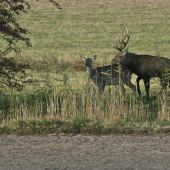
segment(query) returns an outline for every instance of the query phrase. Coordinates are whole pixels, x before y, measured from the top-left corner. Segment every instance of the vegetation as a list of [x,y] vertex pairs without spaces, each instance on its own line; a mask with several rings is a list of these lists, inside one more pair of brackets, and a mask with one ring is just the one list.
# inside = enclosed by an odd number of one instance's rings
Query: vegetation
[[[159,95],[160,87],[158,79],[152,79],[151,97],[156,100],[146,101],[143,82],[141,82],[142,92],[142,97],[137,96],[127,87],[125,95],[120,95],[118,87],[107,87],[102,97],[98,96],[96,88],[91,81],[87,81],[87,76],[84,65],[79,56],[90,57],[96,55],[98,56],[96,61],[92,67],[109,65],[116,53],[111,44],[117,42],[116,38],[121,36],[120,31],[127,27],[131,35],[128,46],[130,52],[140,54],[157,55],[169,58],[169,49],[170,41],[168,36],[170,24],[168,17],[170,13],[170,2],[159,0],[153,3],[152,1],[142,1],[138,2],[130,1],[102,1],[82,1],[74,0],[65,2],[63,1],[56,1],[63,7],[60,11],[54,7],[52,3],[47,4],[42,2],[32,1],[28,1],[31,7],[28,13],[18,17],[19,24],[23,24],[24,28],[28,28],[31,34],[25,36],[30,39],[33,48],[29,48],[19,41],[17,47],[21,49],[20,55],[12,52],[5,56],[8,58],[13,57],[20,63],[27,63],[30,67],[26,71],[27,75],[39,81],[32,86],[26,86],[21,93],[7,87],[1,87],[0,100],[0,135],[10,135],[43,134],[59,132],[89,133],[106,132],[112,133],[124,129],[144,129],[160,132],[162,129],[169,128],[170,108],[168,91]],[[0,40],[0,47],[5,48],[7,44]],[[136,85],[134,74],[131,82]]]

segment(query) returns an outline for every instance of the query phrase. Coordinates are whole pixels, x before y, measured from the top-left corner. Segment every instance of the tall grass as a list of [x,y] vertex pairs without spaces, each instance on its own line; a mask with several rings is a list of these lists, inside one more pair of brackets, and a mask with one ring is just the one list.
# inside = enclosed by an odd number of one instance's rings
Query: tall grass
[[125,121],[140,122],[165,121],[169,121],[170,113],[169,98],[165,94],[157,96],[157,99],[149,102],[139,99],[127,92],[125,95],[120,95],[119,91],[114,87],[111,91],[109,90],[104,93],[102,97],[98,95],[98,93],[94,91],[94,89],[88,87],[83,89],[81,93],[74,90],[70,90],[62,91],[57,93],[50,88],[40,90],[32,94],[31,93],[27,94],[15,95],[5,95],[1,93],[0,115],[1,119],[0,121],[8,121],[12,119],[37,119],[45,117],[48,118],[57,118],[66,120],[74,118],[76,116],[82,116],[86,118],[98,120],[113,121],[121,120]]
[[[31,70],[28,71],[30,75],[39,79],[42,82],[33,88],[28,87],[21,93],[15,93],[10,94],[4,90],[0,94],[0,122],[9,122],[10,120],[52,118],[57,118],[65,120],[74,118],[76,116],[82,116],[86,118],[97,120],[103,120],[106,122],[112,122],[121,126],[121,122],[128,122],[131,124],[141,122],[145,123],[150,122],[169,121],[170,112],[169,95],[166,93],[162,95],[157,95],[155,100],[146,101],[143,82],[139,83],[142,87],[142,97],[137,97],[127,89],[126,95],[120,95],[119,91],[116,87],[106,88],[103,96],[98,96],[96,88],[90,83],[86,83],[87,77],[84,64],[80,59],[80,56],[91,57],[98,54],[97,61],[93,63],[93,67],[102,66],[109,64],[116,53],[110,45],[116,41],[116,38],[121,36],[119,31],[127,27],[131,34],[130,42],[127,46],[130,52],[140,54],[157,55],[169,57],[169,48],[170,42],[169,34],[170,22],[168,18],[170,14],[170,0],[158,0],[153,2],[153,0],[144,1],[122,0],[123,1],[116,0],[112,1],[108,0],[91,1],[83,0],[67,0],[69,1],[58,0],[63,9],[59,11],[50,3],[29,0],[32,9],[27,14],[23,14],[19,21],[32,32],[29,36],[33,46],[32,48],[26,48],[23,44],[19,44],[22,50],[20,56],[16,56],[12,52],[10,55],[18,58],[19,62],[31,64]],[[157,82],[151,85],[151,94],[152,96],[158,92],[159,87]],[[1,47],[5,48],[6,43],[0,42]],[[137,84],[133,75],[132,80],[133,84]]]

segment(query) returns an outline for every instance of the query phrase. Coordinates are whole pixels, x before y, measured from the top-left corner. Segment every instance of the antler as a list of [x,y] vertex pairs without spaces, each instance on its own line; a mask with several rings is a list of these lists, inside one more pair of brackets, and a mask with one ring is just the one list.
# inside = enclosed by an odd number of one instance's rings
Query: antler
[[[120,42],[120,47],[118,47],[112,44],[112,47],[119,51],[122,51],[126,46],[130,38],[130,33],[129,35],[128,30],[126,26],[126,33],[124,37],[123,34],[123,29],[122,32],[122,41],[120,41],[117,37],[119,44]],[[125,39],[127,36],[127,40],[125,43]]]

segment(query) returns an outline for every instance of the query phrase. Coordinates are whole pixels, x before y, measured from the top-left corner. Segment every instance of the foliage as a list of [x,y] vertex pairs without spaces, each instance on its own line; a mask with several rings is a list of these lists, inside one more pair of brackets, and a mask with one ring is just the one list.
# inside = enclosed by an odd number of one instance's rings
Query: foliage
[[[7,42],[7,46],[6,49],[1,49],[0,52],[0,86],[1,88],[5,86],[12,88],[14,88],[19,91],[23,89],[24,84],[28,84],[33,83],[33,79],[25,80],[27,76],[25,70],[29,68],[29,64],[18,64],[14,58],[11,58],[3,57],[12,51],[18,52],[19,54],[20,50],[17,46],[17,42],[20,41],[25,42],[28,47],[31,47],[30,39],[25,37],[26,34],[30,33],[29,31],[21,26],[18,21],[17,18],[18,15],[21,15],[21,12],[26,13],[27,13],[27,9],[31,9],[29,3],[24,0],[9,0],[11,1],[5,0],[0,0],[0,35],[2,38],[2,40]],[[57,6],[57,8],[61,9],[60,5],[54,1],[52,0],[48,0]]]
[[25,8],[29,9],[30,7],[30,5],[24,0],[10,0],[12,1],[5,0],[1,0],[0,11],[0,30],[1,36],[3,39],[3,40],[7,41],[8,45],[7,49],[3,50],[0,51],[0,55],[1,57],[5,55],[13,50],[18,53],[19,49],[17,49],[16,44],[19,41],[23,41],[28,45],[26,46],[31,46],[30,41],[29,39],[24,37],[24,35],[30,33],[28,30],[22,27],[21,27],[16,18],[16,16],[21,14],[21,12],[27,13],[26,12]]
[[[16,52],[19,52],[19,50],[16,43],[19,41],[21,41],[25,42],[28,47],[31,47],[30,39],[25,37],[26,34],[30,33],[28,29],[23,28],[19,23],[16,16],[21,15],[21,12],[26,13],[29,8],[30,10],[30,6],[28,2],[24,0],[9,0],[11,1],[5,0],[1,0],[0,3],[0,30],[1,36],[3,39],[3,40],[7,41],[8,45],[7,49],[3,50],[0,50],[0,56],[3,56],[7,54],[13,50]],[[57,6],[57,8],[62,9],[59,4],[52,0],[48,0]]]
[[33,79],[25,79],[27,76],[25,70],[27,68],[29,68],[29,65],[23,64],[18,64],[14,58],[12,58],[0,57],[0,87],[3,88],[5,86],[9,87],[13,89],[14,88],[19,91],[21,91],[22,90],[24,85],[27,84],[31,84],[35,82]]

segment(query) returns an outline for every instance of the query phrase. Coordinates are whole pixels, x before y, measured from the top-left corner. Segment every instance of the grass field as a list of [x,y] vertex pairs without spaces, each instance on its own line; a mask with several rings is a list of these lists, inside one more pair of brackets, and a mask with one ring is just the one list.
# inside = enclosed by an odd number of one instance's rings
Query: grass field
[[[29,1],[31,8],[28,13],[21,16],[18,19],[22,25],[30,30],[31,34],[28,35],[33,46],[30,48],[19,42],[18,45],[21,49],[21,56],[11,53],[10,56],[16,57],[19,62],[29,63],[31,68],[27,74],[42,81],[33,87],[27,87],[20,93],[7,89],[1,93],[1,106],[0,110],[1,120],[1,132],[4,128],[11,129],[10,133],[15,133],[15,128],[27,127],[26,129],[36,128],[42,126],[43,129],[50,122],[49,129],[58,126],[55,120],[74,120],[72,125],[67,126],[72,129],[83,127],[94,126],[97,128],[148,128],[155,129],[165,127],[169,127],[169,118],[170,114],[169,107],[169,97],[167,94],[157,95],[160,89],[159,82],[157,79],[152,80],[151,88],[150,92],[151,96],[157,96],[157,100],[153,101],[146,101],[146,96],[143,83],[141,80],[142,93],[141,97],[136,97],[130,89],[126,87],[126,95],[120,96],[118,87],[107,87],[102,100],[99,100],[96,87],[91,82],[87,83],[88,80],[83,61],[81,61],[80,56],[89,57],[97,55],[97,58],[93,65],[95,67],[107,65],[111,63],[112,58],[116,55],[117,51],[111,45],[117,43],[117,37],[121,38],[121,30],[127,27],[131,35],[130,41],[127,46],[130,52],[140,54],[157,55],[170,58],[169,50],[170,44],[170,0],[146,0],[136,0],[123,1],[113,0],[94,0],[90,1],[84,0],[80,1],[78,0],[56,1],[62,6],[62,10],[57,9],[50,3],[43,0],[39,1]],[[1,40],[0,45],[4,49],[7,46]],[[134,74],[131,81],[136,85]],[[28,126],[26,125],[30,120],[34,122]],[[77,128],[75,121],[79,125]],[[93,120],[93,124],[92,122],[87,120]]]

